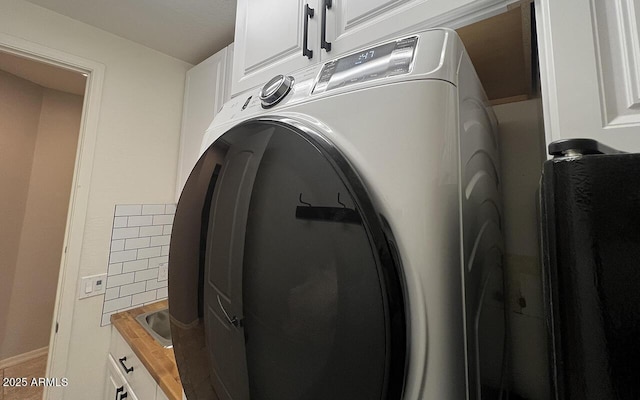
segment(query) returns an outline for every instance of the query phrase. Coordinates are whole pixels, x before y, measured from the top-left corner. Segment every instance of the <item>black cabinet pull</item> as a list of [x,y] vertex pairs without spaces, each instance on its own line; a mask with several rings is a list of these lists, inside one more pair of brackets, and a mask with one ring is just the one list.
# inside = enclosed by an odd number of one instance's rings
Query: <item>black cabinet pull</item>
[[115,400],[120,400],[118,395],[124,391],[124,386],[122,386],[116,389],[116,391]]
[[128,393],[127,392],[123,392],[125,393],[121,394],[120,398],[117,400],[122,400],[128,397]]
[[306,4],[305,7],[304,33],[303,40],[303,56],[306,56],[310,60],[313,56],[313,51],[308,48],[308,23],[310,18],[313,18],[314,14],[314,9],[310,8],[308,4]]
[[332,8],[332,0],[324,0],[323,13],[323,19],[321,29],[321,48],[325,49],[327,53],[331,51],[331,43],[326,41],[326,37],[327,15],[327,10]]
[[132,367],[127,367],[124,362],[128,359],[127,358],[125,355],[125,357],[119,358],[119,362],[127,374],[131,372],[133,372],[134,368]]

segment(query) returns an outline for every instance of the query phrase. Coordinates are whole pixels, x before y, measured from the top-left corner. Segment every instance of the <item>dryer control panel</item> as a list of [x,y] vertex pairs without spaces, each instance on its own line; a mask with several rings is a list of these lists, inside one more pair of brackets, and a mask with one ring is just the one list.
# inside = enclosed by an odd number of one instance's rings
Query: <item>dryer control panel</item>
[[418,39],[416,35],[350,54],[337,60],[330,61],[324,64],[311,94],[319,93],[361,82],[409,73],[411,70]]

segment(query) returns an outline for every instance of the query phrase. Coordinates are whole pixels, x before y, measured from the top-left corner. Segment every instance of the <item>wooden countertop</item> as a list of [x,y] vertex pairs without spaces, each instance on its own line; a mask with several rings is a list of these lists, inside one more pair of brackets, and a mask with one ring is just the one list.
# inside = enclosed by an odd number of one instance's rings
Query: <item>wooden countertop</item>
[[182,400],[182,387],[173,350],[164,348],[151,337],[135,319],[135,317],[141,314],[162,309],[168,307],[168,302],[165,300],[159,302],[111,315],[111,322],[129,345],[170,400]]

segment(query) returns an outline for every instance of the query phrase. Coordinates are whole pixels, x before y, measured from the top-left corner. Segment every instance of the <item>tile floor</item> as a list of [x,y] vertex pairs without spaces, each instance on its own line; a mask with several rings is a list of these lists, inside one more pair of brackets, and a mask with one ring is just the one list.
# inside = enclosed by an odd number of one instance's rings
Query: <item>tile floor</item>
[[23,363],[2,369],[0,369],[0,376],[4,384],[4,378],[27,378],[28,385],[24,387],[3,386],[0,391],[0,400],[41,400],[43,395],[43,387],[33,387],[29,385],[33,377],[38,378],[45,377],[47,354]]

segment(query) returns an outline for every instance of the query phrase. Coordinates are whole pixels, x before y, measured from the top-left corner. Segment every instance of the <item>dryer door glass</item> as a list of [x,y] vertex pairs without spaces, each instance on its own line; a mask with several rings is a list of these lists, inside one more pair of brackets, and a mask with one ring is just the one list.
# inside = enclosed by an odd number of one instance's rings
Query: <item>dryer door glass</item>
[[276,121],[255,121],[240,125],[226,133],[205,152],[188,181],[178,206],[171,245],[169,295],[175,355],[188,399],[350,399],[400,399],[404,377],[406,338],[403,300],[398,268],[388,241],[389,235],[356,173],[334,147],[314,133]]

